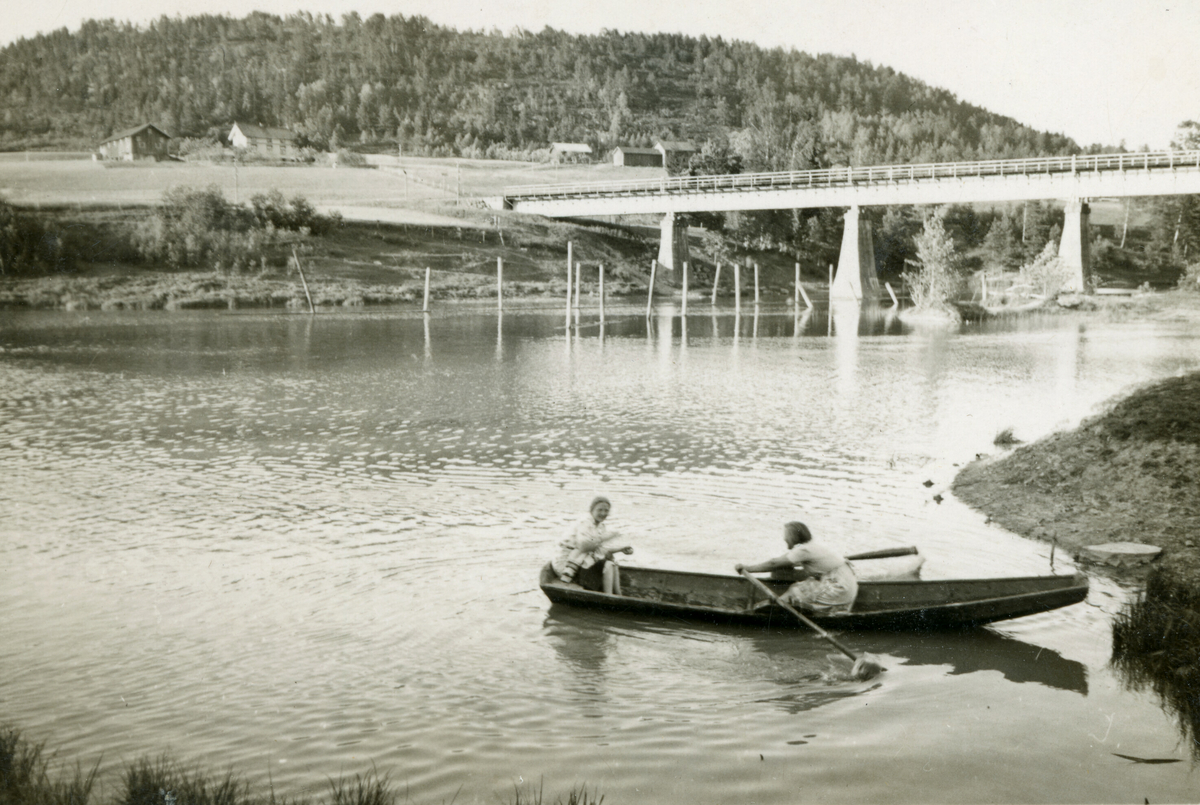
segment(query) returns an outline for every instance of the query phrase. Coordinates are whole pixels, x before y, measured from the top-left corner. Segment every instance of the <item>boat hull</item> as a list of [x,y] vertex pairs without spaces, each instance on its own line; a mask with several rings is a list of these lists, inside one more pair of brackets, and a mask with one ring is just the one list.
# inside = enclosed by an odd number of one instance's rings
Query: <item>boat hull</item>
[[[924,631],[968,627],[1046,612],[1085,600],[1088,590],[1087,576],[1080,574],[1068,576],[1044,576],[989,579],[862,581],[851,613],[811,614],[811,619],[826,629],[846,629]],[[765,602],[765,598],[741,577],[621,566],[622,596],[614,596],[561,583],[548,565],[542,569],[539,586],[553,603],[600,608],[632,614],[751,624],[770,627],[805,627],[782,608]],[[761,579],[777,596],[787,589],[789,581]]]

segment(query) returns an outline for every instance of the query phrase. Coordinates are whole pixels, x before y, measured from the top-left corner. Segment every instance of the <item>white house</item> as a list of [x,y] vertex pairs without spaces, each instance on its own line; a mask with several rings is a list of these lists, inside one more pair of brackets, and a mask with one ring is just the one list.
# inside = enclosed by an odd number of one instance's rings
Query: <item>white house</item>
[[229,136],[230,143],[236,148],[251,150],[264,157],[282,160],[298,160],[297,136],[295,132],[285,128],[260,126],[235,122]]
[[553,162],[590,162],[593,152],[592,148],[584,143],[572,143],[556,142],[551,144],[550,157]]

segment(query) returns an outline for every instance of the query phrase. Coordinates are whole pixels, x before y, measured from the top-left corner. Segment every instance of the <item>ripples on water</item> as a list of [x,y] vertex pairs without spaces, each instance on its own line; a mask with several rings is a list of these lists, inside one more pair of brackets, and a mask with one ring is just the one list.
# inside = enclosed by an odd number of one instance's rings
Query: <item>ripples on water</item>
[[[1110,764],[1116,741],[1172,752],[1173,733],[1153,704],[1122,692],[1106,671],[1108,619],[1126,593],[1099,580],[1088,605],[968,635],[850,635],[850,643],[886,656],[890,673],[869,683],[846,682],[822,642],[801,635],[627,618],[548,606],[534,580],[562,530],[599,490],[615,499],[613,522],[634,536],[635,563],[729,573],[732,563],[778,554],[780,522],[799,517],[845,552],[917,543],[929,557],[927,577],[1046,573],[1049,551],[991,527],[944,492],[956,470],[1008,426],[1028,440],[1075,421],[1121,388],[1198,364],[1197,340],[1154,328],[1084,328],[1062,321],[963,334],[904,333],[892,319],[810,316],[796,329],[790,315],[734,316],[677,319],[616,315],[601,332],[593,319],[567,340],[561,317],[536,313],[419,318],[394,313],[301,317],[253,314],[15,315],[0,324],[0,449],[6,653],[0,662],[0,699],[9,718],[65,754],[117,763],[170,748],[176,756],[304,794],[322,790],[326,777],[378,767],[415,801],[496,801],[519,780],[543,780],[549,793],[586,781],[617,801],[790,800],[798,786],[825,797],[880,801],[1107,801],[1123,791],[1128,768]],[[1178,800],[1190,772],[1159,769],[1142,790]]]

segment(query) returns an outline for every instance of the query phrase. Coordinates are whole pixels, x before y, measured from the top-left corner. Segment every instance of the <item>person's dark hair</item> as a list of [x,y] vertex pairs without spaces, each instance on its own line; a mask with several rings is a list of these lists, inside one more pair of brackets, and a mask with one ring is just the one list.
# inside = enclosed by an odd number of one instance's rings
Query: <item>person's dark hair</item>
[[812,535],[809,529],[804,523],[796,521],[785,523],[785,535],[796,543],[801,544],[807,543],[812,540]]

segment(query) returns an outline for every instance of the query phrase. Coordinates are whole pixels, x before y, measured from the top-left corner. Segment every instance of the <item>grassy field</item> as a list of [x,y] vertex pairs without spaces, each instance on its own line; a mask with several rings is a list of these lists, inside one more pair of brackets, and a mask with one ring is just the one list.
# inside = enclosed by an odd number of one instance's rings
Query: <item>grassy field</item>
[[246,201],[253,195],[278,188],[286,196],[303,195],[320,208],[332,209],[344,207],[397,209],[458,202],[476,207],[480,198],[498,196],[509,185],[658,178],[662,170],[646,168],[619,168],[609,165],[552,166],[547,164],[491,160],[400,158],[380,155],[369,157],[372,168],[335,168],[325,165],[271,166],[166,162],[118,163],[55,159],[25,161],[17,158],[0,160],[0,197],[16,205],[33,207],[80,206],[132,206],[158,203],[164,190],[173,186],[220,187],[228,199]]

